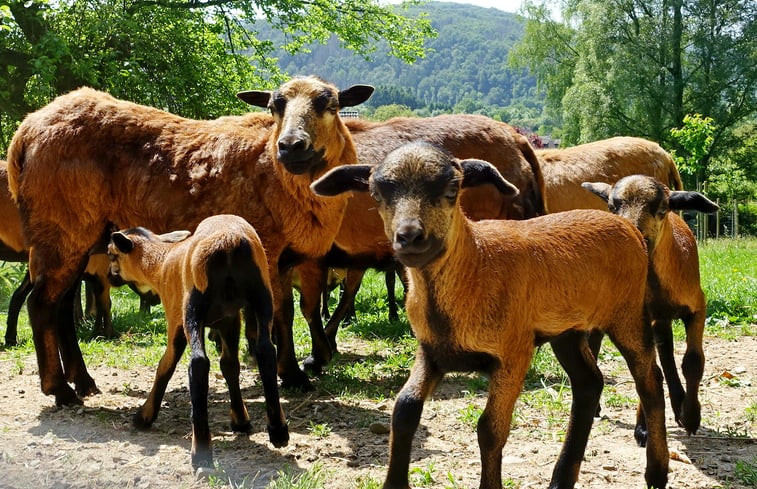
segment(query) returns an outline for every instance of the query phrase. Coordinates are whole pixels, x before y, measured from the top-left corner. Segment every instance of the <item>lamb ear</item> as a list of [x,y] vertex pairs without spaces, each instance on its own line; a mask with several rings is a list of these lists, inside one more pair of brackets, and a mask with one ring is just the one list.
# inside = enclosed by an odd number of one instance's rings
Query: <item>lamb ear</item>
[[111,236],[111,241],[115,246],[119,252],[126,254],[130,253],[133,250],[134,246],[133,242],[129,238],[128,236],[123,233],[119,232],[114,232]]
[[313,182],[310,186],[314,193],[321,196],[335,196],[345,192],[353,191],[362,192],[367,192],[369,187],[368,182],[373,167],[370,165],[342,165],[331,170]]
[[354,85],[344,90],[341,90],[338,95],[340,107],[349,107],[358,105],[368,100],[374,91],[374,87],[369,85]]
[[268,91],[262,91],[253,90],[249,91],[242,91],[237,93],[237,97],[243,101],[251,105],[263,108],[267,108],[271,97],[272,92]]
[[712,213],[719,210],[719,206],[707,198],[701,193],[693,191],[671,191],[669,197],[669,208],[673,210],[694,210],[706,213]]
[[177,231],[174,231],[156,236],[160,241],[168,243],[174,243],[182,241],[189,237],[191,234],[191,232],[186,230],[181,230]]
[[463,188],[487,184],[493,184],[503,195],[513,197],[519,195],[519,190],[511,183],[507,181],[493,165],[485,161],[476,159],[468,159],[459,161],[463,171],[463,180],[461,186]]
[[583,182],[581,185],[583,188],[593,193],[599,197],[606,202],[609,202],[609,198],[610,192],[612,187],[608,184],[603,182]]

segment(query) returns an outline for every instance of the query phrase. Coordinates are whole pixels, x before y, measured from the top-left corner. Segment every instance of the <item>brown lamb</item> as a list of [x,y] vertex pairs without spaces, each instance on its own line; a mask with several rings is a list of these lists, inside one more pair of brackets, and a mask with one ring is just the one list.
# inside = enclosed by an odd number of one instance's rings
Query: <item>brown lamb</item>
[[[673,211],[692,210],[709,213],[717,210],[718,206],[698,192],[684,191],[672,191],[653,177],[642,175],[632,175],[621,179],[612,186],[602,182],[584,183],[583,186],[606,202],[611,211],[627,219],[639,229],[647,242],[650,266],[649,265],[647,300],[649,317],[652,323],[656,345],[669,391],[671,404],[676,421],[690,434],[696,433],[701,421],[701,410],[698,398],[699,385],[703,374],[705,357],[702,345],[706,315],[706,300],[701,287],[696,239],[687,224]],[[672,325],[673,319],[682,319],[685,325],[687,346],[682,362],[682,370],[687,383],[685,391],[678,374],[674,356]],[[635,436],[642,446],[647,436],[643,413],[639,408]],[[595,357],[599,350],[601,336],[596,335],[590,340]]]
[[167,385],[188,343],[191,351],[189,366],[189,390],[192,409],[192,443],[191,458],[193,466],[212,466],[211,439],[208,422],[208,402],[209,362],[205,350],[204,327],[214,328],[219,334],[221,342],[220,366],[228,387],[231,400],[231,427],[234,432],[251,432],[251,423],[240,389],[239,345],[241,325],[240,310],[244,313],[248,338],[254,338],[255,354],[264,389],[270,442],[278,447],[286,445],[289,438],[287,425],[279,399],[276,372],[276,352],[270,337],[273,308],[268,266],[262,243],[252,226],[242,218],[234,215],[216,215],[201,221],[192,236],[187,230],[157,235],[144,228],[136,228],[113,233],[108,248],[111,273],[115,280],[133,282],[156,291],[163,301],[167,324],[167,348],[159,364],[154,384],[145,402],[134,416],[135,426],[148,428],[157,417]]
[[623,177],[635,174],[643,174],[654,177],[673,190],[683,190],[679,173],[671,156],[656,143],[645,139],[633,137],[615,137],[562,149],[544,149],[536,151],[544,177],[546,196],[550,213],[582,208],[607,209],[606,202],[581,188],[582,182],[603,182],[612,184]]
[[629,221],[598,210],[580,210],[523,220],[487,220],[474,222],[466,218],[459,206],[460,189],[491,182],[506,196],[518,192],[489,164],[479,160],[458,160],[441,147],[416,142],[394,150],[378,168],[367,165],[345,166],[332,170],[312,184],[315,192],[332,196],[349,191],[368,191],[375,199],[397,258],[408,268],[409,289],[406,301],[407,314],[419,345],[409,379],[397,397],[391,421],[389,464],[384,489],[407,489],[411,446],[425,400],[448,371],[481,371],[489,375],[489,399],[476,427],[482,460],[480,489],[501,489],[502,450],[508,437],[513,410],[536,345],[551,340],[557,357],[570,377],[573,393],[570,419],[563,447],[553,472],[550,488],[574,487],[603,385],[602,375],[590,350],[586,333],[596,327],[606,332],[625,357],[643,405],[648,425],[646,484],[658,488],[666,487],[669,457],[666,440],[662,375],[656,365],[651,329],[647,323],[644,309],[647,269],[646,245],[640,233]]
[[[345,120],[357,149],[360,164],[379,165],[389,152],[410,141],[424,141],[440,145],[459,158],[478,158],[491,162],[520,192],[516,195],[503,196],[492,184],[463,190],[461,197],[462,209],[472,219],[525,219],[545,214],[549,202],[545,200],[544,180],[534,151],[526,138],[518,133],[509,125],[481,115],[456,114],[425,118],[394,118],[384,122],[373,122],[351,119]],[[387,272],[389,295],[393,298],[394,278],[397,265],[392,253],[391,244],[386,238],[382,222],[372,199],[364,194],[355,194],[348,203],[343,223],[335,241],[336,249],[318,264],[303,264],[299,273],[304,276],[324,277],[325,269],[319,273],[301,269],[306,267],[349,267],[349,280],[335,312],[326,325],[326,342],[320,332],[323,327],[317,310],[323,283],[308,287],[303,293],[302,300],[306,305],[302,312],[309,323],[313,340],[313,352],[305,362],[305,367],[318,372],[336,349],[336,335],[340,322],[354,307],[354,299],[366,268],[374,268]]]
[[[279,266],[288,267],[291,263],[280,263],[281,256],[323,256],[335,240],[349,196],[326,200],[313,195],[308,185],[318,176],[336,165],[356,163],[357,155],[350,135],[337,114],[339,108],[364,102],[372,92],[372,87],[357,85],[343,91],[315,77],[294,78],[272,93],[261,91],[241,92],[239,98],[253,105],[268,107],[272,114],[254,113],[206,121],[189,119],[115,98],[87,87],[59,97],[47,106],[27,116],[15,134],[8,152],[10,190],[19,204],[27,243],[31,248],[30,267],[34,288],[28,302],[43,393],[54,395],[57,404],[81,403],[80,397],[99,392],[94,381],[87,372],[63,298],[82,271],[89,251],[104,246],[112,229],[144,226],[160,234],[175,229],[193,229],[207,216],[225,213],[240,215],[255,227],[265,247],[273,289],[275,310],[280,302]],[[284,385],[305,388],[311,385],[295,359],[291,328],[276,318],[274,325],[278,351],[278,370]]]

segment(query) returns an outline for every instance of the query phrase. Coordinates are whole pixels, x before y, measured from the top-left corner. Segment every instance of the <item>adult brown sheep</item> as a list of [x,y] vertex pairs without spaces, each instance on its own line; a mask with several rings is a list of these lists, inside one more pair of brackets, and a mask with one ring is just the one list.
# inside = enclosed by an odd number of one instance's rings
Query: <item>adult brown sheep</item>
[[[371,122],[353,119],[345,120],[357,149],[360,164],[379,165],[391,151],[404,144],[414,141],[424,141],[442,146],[459,158],[477,158],[489,161],[520,191],[517,195],[502,195],[492,184],[464,189],[461,195],[461,206],[470,219],[525,219],[545,214],[550,203],[545,198],[544,182],[538,159],[527,139],[507,124],[479,115],[456,114],[425,118],[395,118],[382,122]],[[350,286],[346,291],[338,309],[326,325],[326,341],[320,332],[322,325],[318,312],[319,291],[325,287],[322,283],[304,290],[303,302],[309,305],[310,311],[303,310],[303,316],[314,318],[309,322],[313,346],[312,354],[305,362],[305,368],[318,372],[322,366],[329,361],[336,346],[336,336],[340,321],[351,306],[363,273],[368,268],[376,268],[394,273],[395,265],[390,241],[386,239],[383,226],[374,201],[366,194],[356,193],[348,203],[343,223],[334,243],[339,251],[331,254],[332,262],[328,258],[320,265],[350,268]],[[313,275],[303,270],[302,275]],[[325,277],[324,272],[315,276]]]
[[440,147],[418,142],[397,148],[380,166],[356,165],[337,167],[313,183],[314,191],[324,196],[353,191],[369,192],[375,199],[397,257],[408,269],[409,288],[406,300],[407,315],[419,344],[409,379],[399,393],[392,414],[388,469],[384,489],[409,489],[408,475],[412,442],[425,402],[448,371],[482,371],[490,377],[488,401],[476,427],[481,454],[481,489],[502,489],[502,451],[508,437],[514,405],[520,393],[536,344],[552,340],[557,357],[570,377],[573,393],[570,420],[562,450],[553,472],[550,488],[569,488],[575,485],[604,382],[589,347],[586,333],[595,327],[606,331],[627,361],[648,422],[646,485],[662,489],[666,486],[669,459],[665,429],[664,398],[649,325],[644,310],[647,270],[646,246],[641,234],[629,221],[599,210],[580,210],[522,220],[486,220],[474,222],[466,218],[459,206],[460,189],[491,182],[505,195],[517,192],[491,165],[480,160],[459,160]]
[[[99,392],[86,369],[69,316],[70,301],[62,301],[83,269],[90,251],[106,245],[110,230],[143,226],[161,234],[176,229],[193,230],[204,217],[224,213],[239,214],[255,227],[267,252],[275,305],[280,304],[279,266],[288,267],[292,262],[280,262],[281,256],[323,256],[330,248],[339,229],[348,197],[325,199],[314,196],[308,186],[315,177],[337,165],[356,163],[357,156],[349,133],[338,116],[338,108],[363,103],[374,89],[359,84],[343,91],[313,76],[289,80],[274,92],[260,91],[241,92],[240,98],[250,104],[269,108],[272,114],[254,113],[206,121],[186,119],[157,109],[115,99],[109,95],[86,88],[61,96],[24,120],[14,136],[8,152],[10,188],[19,205],[27,243],[30,247],[30,267],[34,288],[29,300],[29,314],[35,341],[42,391],[55,396],[57,404],[81,403],[80,397]],[[296,363],[291,332],[279,319],[274,326],[278,349],[278,371],[284,386],[309,387],[309,380]]]
[[635,137],[614,137],[612,138],[561,149],[541,149],[535,151],[540,163],[544,179],[546,196],[550,213],[581,208],[607,210],[606,202],[581,187],[583,182],[604,182],[612,185],[623,177],[636,174],[644,174],[655,178],[673,190],[683,190],[679,173],[671,156],[655,142]]

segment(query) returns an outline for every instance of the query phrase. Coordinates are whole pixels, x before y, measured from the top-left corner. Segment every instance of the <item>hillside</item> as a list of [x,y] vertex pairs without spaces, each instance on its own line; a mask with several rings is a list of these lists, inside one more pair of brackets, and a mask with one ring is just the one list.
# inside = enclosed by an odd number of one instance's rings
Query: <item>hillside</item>
[[[289,74],[316,74],[341,86],[357,83],[369,83],[379,88],[369,103],[374,106],[396,103],[406,105],[414,109],[425,107],[433,110],[450,111],[457,105],[457,110],[466,112],[483,111],[491,113],[493,109],[520,104],[530,107],[537,115],[542,107],[535,95],[535,82],[533,78],[507,68],[508,51],[523,34],[523,26],[519,16],[499,10],[446,2],[431,2],[425,5],[411,9],[410,14],[427,13],[439,37],[428,40],[429,54],[411,66],[389,56],[385,47],[381,45],[369,61],[339,46],[339,41],[333,37],[326,45],[311,45],[312,52],[292,56],[279,49],[277,54],[281,68]],[[279,47],[283,42],[283,37],[265,26],[256,23],[257,38],[269,40]]]

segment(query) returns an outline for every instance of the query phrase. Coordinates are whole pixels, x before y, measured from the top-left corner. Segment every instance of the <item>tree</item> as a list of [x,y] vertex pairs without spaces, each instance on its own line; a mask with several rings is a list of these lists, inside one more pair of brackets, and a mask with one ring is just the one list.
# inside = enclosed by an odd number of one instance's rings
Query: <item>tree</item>
[[682,126],[685,114],[698,113],[718,121],[708,158],[721,153],[733,143],[733,128],[757,112],[757,4],[752,0],[569,0],[562,3],[561,20],[553,20],[545,4],[528,4],[525,10],[528,20],[524,38],[511,52],[510,65],[529,68],[546,94],[549,110],[562,113],[564,129],[563,138],[568,143],[584,142],[619,134],[643,136],[662,143],[673,143],[669,129]]
[[0,155],[4,152],[15,128],[25,114],[45,104],[57,95],[83,85],[105,90],[118,97],[163,108],[188,117],[207,118],[246,110],[234,95],[239,89],[272,87],[283,79],[276,59],[270,55],[275,46],[269,41],[259,40],[255,34],[256,21],[271,24],[285,34],[285,49],[294,52],[313,42],[325,42],[333,33],[342,45],[367,56],[375,49],[378,40],[384,40],[392,55],[409,62],[424,55],[423,40],[434,32],[424,15],[405,17],[406,7],[383,6],[376,0],[59,0],[0,0]]

